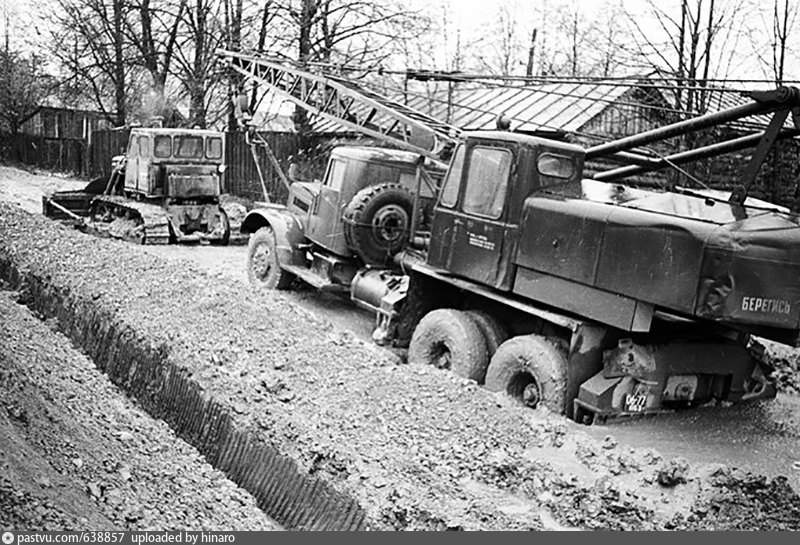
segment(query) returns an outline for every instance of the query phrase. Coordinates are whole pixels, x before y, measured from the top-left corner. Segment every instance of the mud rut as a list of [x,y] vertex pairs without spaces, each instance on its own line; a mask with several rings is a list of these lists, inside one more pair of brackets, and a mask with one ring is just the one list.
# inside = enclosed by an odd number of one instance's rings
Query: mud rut
[[799,529],[798,495],[781,479],[768,480],[724,467],[698,468],[663,459],[656,452],[621,449],[611,437],[597,442],[567,427],[560,418],[531,414],[448,374],[412,366],[399,366],[392,358],[298,310],[279,296],[250,294],[240,286],[213,288],[210,276],[194,270],[176,272],[162,260],[145,258],[119,243],[89,239],[8,206],[0,205],[0,276],[43,318],[52,320],[117,385],[204,455],[205,459],[253,495],[262,509],[289,529],[560,529],[564,528],[649,529]]

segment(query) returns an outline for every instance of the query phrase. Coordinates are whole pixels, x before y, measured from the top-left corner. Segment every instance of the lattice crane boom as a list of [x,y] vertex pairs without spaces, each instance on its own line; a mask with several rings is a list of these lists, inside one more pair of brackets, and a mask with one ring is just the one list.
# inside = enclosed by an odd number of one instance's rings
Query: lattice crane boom
[[419,153],[434,160],[442,160],[448,152],[459,139],[460,130],[455,127],[350,81],[330,76],[323,76],[290,66],[285,63],[254,55],[218,49],[217,54],[226,60],[230,68],[248,80],[266,86],[280,96],[316,116],[336,123],[345,128],[376,138],[400,148]]

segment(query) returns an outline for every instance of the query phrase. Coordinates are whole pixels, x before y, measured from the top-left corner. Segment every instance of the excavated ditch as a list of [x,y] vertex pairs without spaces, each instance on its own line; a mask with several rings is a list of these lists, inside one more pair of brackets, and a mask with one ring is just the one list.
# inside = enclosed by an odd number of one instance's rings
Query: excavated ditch
[[260,508],[291,530],[362,530],[367,528],[363,511],[355,501],[334,490],[321,479],[301,474],[295,462],[236,422],[232,412],[214,397],[203,393],[203,388],[182,368],[169,361],[168,350],[164,345],[155,346],[138,334],[135,328],[120,322],[114,311],[91,297],[87,300],[80,291],[54,282],[46,267],[40,272],[21,269],[3,251],[0,255],[0,275],[12,288],[21,292],[20,302],[27,305],[46,318],[56,318],[62,331],[82,348],[109,378],[138,400],[153,415],[164,420],[185,440],[197,448],[212,465],[224,472],[235,482],[254,495]]
[[408,365],[301,310],[278,293],[259,293],[218,280],[189,266],[181,268],[124,244],[80,235],[42,218],[0,203],[0,277],[21,294],[20,299],[44,318],[51,318],[119,386],[201,452],[209,462],[251,493],[264,511],[288,529],[553,529],[576,528],[631,529],[799,529],[798,495],[780,479],[770,481],[725,467],[690,467],[679,460],[662,460],[658,453],[621,448],[611,437],[595,442],[562,418],[524,410],[445,372]]

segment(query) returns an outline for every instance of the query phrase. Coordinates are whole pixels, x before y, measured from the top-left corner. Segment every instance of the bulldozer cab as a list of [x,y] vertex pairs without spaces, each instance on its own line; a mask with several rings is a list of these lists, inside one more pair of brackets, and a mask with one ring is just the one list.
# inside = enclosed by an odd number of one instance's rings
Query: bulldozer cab
[[513,283],[514,268],[513,259],[519,240],[522,205],[526,197],[534,191],[549,190],[579,182],[583,164],[583,150],[579,147],[541,138],[505,132],[467,133],[465,141],[456,150],[445,180],[434,215],[428,261],[428,265],[497,289],[510,290]]
[[200,197],[218,197],[221,191],[221,177],[224,161],[224,136],[222,132],[192,129],[141,128],[132,130],[126,152],[125,181],[125,191],[147,197],[195,198]]

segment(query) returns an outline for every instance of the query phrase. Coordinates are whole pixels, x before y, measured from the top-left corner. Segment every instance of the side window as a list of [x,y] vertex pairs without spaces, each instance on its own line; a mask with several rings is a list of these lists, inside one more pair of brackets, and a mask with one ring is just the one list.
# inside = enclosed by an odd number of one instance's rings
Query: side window
[[130,158],[136,157],[139,152],[138,142],[139,138],[138,137],[130,138],[129,147],[126,155]]
[[217,137],[209,137],[206,143],[206,157],[213,160],[222,158],[223,149],[222,148],[222,139]]
[[154,156],[161,158],[169,158],[172,153],[172,140],[170,136],[166,135],[159,135],[155,137],[154,144]]
[[464,145],[458,147],[452,160],[445,179],[440,199],[440,204],[447,207],[453,207],[457,200],[460,187],[464,158]]
[[509,178],[513,154],[507,149],[484,147],[479,146],[472,149],[467,177],[463,210],[468,213],[495,219],[499,218],[502,214]]
[[372,163],[367,163],[366,168],[366,176],[370,183],[380,183],[384,182],[393,183],[397,183],[400,175],[400,171],[397,167]]
[[328,174],[325,181],[325,185],[335,190],[339,191],[342,187],[347,167],[347,162],[337,159],[333,159],[330,164]]
[[571,179],[576,173],[577,167],[573,158],[549,153],[544,153],[539,158],[537,162],[537,169],[540,174],[546,176],[564,179]]
[[148,136],[139,136],[139,157],[150,157],[150,141]]

